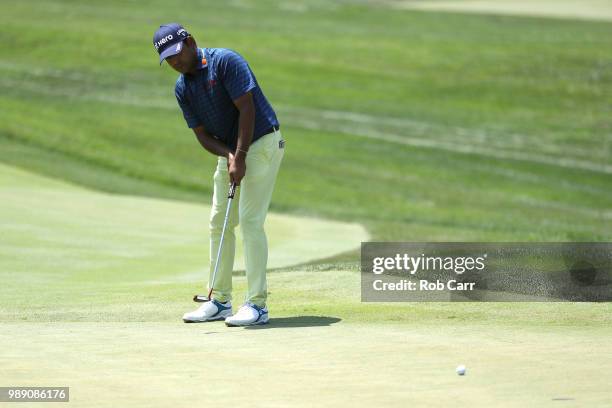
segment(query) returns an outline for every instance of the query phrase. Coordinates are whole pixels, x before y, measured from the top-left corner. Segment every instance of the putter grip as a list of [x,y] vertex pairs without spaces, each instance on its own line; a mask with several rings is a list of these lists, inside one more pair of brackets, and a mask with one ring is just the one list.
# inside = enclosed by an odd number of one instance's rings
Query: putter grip
[[235,194],[236,189],[237,187],[235,183],[231,183],[231,184],[228,195],[228,199],[233,199]]

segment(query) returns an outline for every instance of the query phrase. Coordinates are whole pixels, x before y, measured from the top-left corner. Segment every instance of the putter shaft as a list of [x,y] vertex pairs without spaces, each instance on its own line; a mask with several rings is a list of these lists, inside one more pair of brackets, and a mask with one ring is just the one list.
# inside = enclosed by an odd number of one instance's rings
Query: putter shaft
[[230,187],[228,194],[228,200],[225,217],[218,249],[216,260],[212,277],[210,284],[210,288],[208,294],[208,300],[210,301],[214,287],[215,279],[219,265],[223,247],[224,237],[229,217],[231,206],[235,193],[237,187],[236,183],[233,182]]

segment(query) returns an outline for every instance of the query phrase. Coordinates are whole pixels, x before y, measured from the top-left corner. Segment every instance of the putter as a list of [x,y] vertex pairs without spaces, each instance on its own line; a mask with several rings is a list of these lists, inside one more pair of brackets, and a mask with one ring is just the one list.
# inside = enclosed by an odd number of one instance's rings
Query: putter
[[194,295],[193,300],[195,302],[207,302],[211,300],[211,296],[214,288],[215,279],[219,265],[223,246],[224,236],[226,229],[229,217],[232,201],[234,197],[237,186],[233,181],[229,190],[228,196],[228,200],[224,222],[216,259],[209,291],[207,296],[201,295]]

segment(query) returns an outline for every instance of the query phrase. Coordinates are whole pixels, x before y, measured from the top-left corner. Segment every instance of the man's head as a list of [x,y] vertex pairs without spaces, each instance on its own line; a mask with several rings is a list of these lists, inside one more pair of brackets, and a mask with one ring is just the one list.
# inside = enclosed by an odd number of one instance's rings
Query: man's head
[[153,39],[153,43],[160,56],[160,64],[165,60],[172,68],[181,73],[190,73],[195,71],[198,63],[197,46],[195,39],[179,24],[175,23],[163,24],[155,33]]

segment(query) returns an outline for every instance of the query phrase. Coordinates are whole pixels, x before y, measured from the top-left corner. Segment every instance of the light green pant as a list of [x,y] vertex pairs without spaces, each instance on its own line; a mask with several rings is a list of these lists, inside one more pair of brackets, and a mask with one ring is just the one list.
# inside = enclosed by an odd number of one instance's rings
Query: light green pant
[[[266,273],[268,253],[267,238],[263,227],[271,199],[275,182],[284,153],[284,144],[279,130],[261,137],[251,145],[246,160],[246,173],[235,193],[224,239],[221,259],[214,284],[213,297],[219,301],[224,302],[231,299],[232,285],[232,276],[235,254],[235,226],[241,225],[248,290],[245,300],[264,307],[267,297],[267,288]],[[226,158],[220,156],[214,176],[214,186],[213,201],[210,220],[210,265],[209,290],[219,245],[228,201],[227,196],[229,189],[229,177]]]

